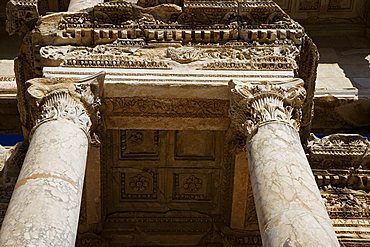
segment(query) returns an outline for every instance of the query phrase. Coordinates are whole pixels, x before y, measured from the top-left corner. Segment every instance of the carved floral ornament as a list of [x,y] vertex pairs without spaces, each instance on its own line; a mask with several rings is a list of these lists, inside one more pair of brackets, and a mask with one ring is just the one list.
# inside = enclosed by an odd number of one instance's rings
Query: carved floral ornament
[[81,80],[71,79],[65,79],[55,78],[51,79],[43,78],[37,78],[27,81],[28,86],[27,95],[29,98],[31,119],[33,119],[33,129],[35,129],[41,124],[48,121],[62,119],[68,120],[78,125],[85,133],[89,133],[90,129],[93,125],[96,125],[100,117],[99,114],[100,98],[103,92],[103,86],[105,74],[103,71],[97,74]]
[[293,80],[281,82],[242,82],[230,81],[229,85],[231,89],[231,99],[230,116],[236,130],[249,137],[256,133],[258,126],[272,122],[280,122],[290,125],[298,131],[300,126],[301,114],[301,108],[306,96],[306,92],[303,86],[304,82],[300,79],[293,79]]

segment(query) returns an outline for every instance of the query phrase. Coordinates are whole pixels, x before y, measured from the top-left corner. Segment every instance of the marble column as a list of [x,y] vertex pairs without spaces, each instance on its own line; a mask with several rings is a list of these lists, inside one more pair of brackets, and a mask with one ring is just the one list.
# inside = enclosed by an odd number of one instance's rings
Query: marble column
[[239,132],[245,136],[248,153],[250,176],[263,246],[270,247],[287,247],[291,246],[314,247],[326,247],[339,246],[338,241],[317,186],[311,169],[300,141],[298,132],[302,106],[305,96],[302,80],[297,79],[287,82],[276,83],[270,82],[256,84],[239,82],[231,82],[232,92],[231,118]]
[[102,3],[105,1],[103,0],[70,0],[70,2],[68,8],[68,12],[78,12],[85,9],[91,8],[100,3]]
[[0,247],[14,246],[21,247],[31,246],[40,247],[54,246],[61,247],[71,247],[75,245],[87,156],[88,146],[90,140],[89,133],[97,117],[99,102],[99,90],[102,86],[104,76],[100,75],[83,82],[78,82],[70,80],[60,80],[36,79],[30,80],[27,94],[30,107],[29,112],[33,121],[34,126],[30,134],[30,141],[28,151],[12,196],[0,233]]
[[7,151],[4,147],[0,145],[0,173],[4,168],[7,156]]

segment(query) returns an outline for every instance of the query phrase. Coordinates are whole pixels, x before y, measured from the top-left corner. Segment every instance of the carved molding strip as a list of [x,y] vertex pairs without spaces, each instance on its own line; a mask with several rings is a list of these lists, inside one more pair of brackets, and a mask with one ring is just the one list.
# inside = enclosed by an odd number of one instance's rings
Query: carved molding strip
[[229,101],[223,100],[225,101],[214,99],[170,99],[131,97],[127,98],[105,98],[103,104],[108,115],[138,116],[176,117],[188,117],[211,118],[227,118],[229,109]]
[[[172,69],[179,66],[188,64],[194,66],[198,69],[213,70],[227,70],[260,71],[292,71],[298,68],[295,60],[299,53],[298,48],[294,46],[284,45],[277,47],[253,47],[233,45],[214,47],[193,47],[189,46],[178,48],[171,47],[153,48],[141,45],[146,42],[142,40],[117,39],[113,44],[100,45],[93,48],[84,46],[79,47],[67,46],[45,46],[40,48],[40,54],[43,61],[40,63],[52,63],[64,67],[80,67],[129,68],[162,69]],[[134,43],[140,41],[140,46]]]

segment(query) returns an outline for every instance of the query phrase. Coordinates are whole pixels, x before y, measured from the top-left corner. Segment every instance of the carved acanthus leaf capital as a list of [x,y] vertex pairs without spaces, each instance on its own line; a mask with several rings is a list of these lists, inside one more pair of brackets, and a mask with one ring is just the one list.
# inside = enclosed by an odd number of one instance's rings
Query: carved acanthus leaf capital
[[37,78],[27,81],[27,95],[30,107],[30,119],[32,119],[33,127],[35,129],[41,124],[48,121],[63,119],[68,120],[76,124],[87,133],[98,123],[100,117],[99,108],[101,104],[100,97],[102,96],[105,73],[102,72],[82,80],[70,79],[61,79],[57,78],[53,79],[45,78]]
[[245,135],[250,137],[255,133],[259,126],[271,122],[281,122],[289,125],[298,130],[299,130],[301,117],[301,108],[306,96],[306,92],[303,86],[303,81],[299,79],[294,79],[290,81],[276,82],[242,82],[230,81],[229,85],[231,89],[231,107],[230,113],[233,125],[237,130]]

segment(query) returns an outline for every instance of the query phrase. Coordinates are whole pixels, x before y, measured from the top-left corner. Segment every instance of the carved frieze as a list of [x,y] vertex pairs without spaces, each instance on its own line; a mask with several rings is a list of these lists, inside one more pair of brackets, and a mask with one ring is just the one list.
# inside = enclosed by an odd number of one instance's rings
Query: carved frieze
[[180,48],[171,47],[167,48],[149,48],[144,46],[145,41],[141,39],[117,39],[113,45],[99,45],[93,48],[89,47],[57,46],[45,46],[40,49],[41,61],[41,65],[49,64],[48,65],[68,67],[93,67],[143,69],[171,69],[185,65],[189,65],[196,69],[217,70],[221,70],[276,71],[292,71],[297,69],[296,57],[300,54],[298,48],[294,46],[284,45],[277,47],[268,47],[234,46],[231,44],[219,47],[202,47],[184,46]]
[[[111,43],[120,38],[126,38],[130,39],[145,38],[146,42],[162,44],[178,43],[184,45],[190,43],[224,43],[235,40],[242,39],[248,42],[272,43],[281,40],[292,40],[296,44],[301,44],[301,39],[304,35],[303,29],[280,9],[277,4],[270,0],[256,2],[242,1],[192,1],[188,0],[182,7],[171,3],[162,4],[150,7],[140,7],[131,3],[122,1],[107,2],[99,4],[88,14],[84,13],[63,14],[43,17],[34,36],[40,36],[46,42],[52,43],[89,44],[88,39],[96,45]],[[53,37],[45,30],[46,26],[56,29]],[[49,35],[51,39],[44,39]]]
[[30,64],[39,70],[44,67],[60,66],[74,68],[89,68],[94,67],[136,69],[182,70],[187,69],[194,71],[202,70],[212,74],[209,70],[264,71],[274,71],[295,73],[295,77],[304,79],[308,97],[303,108],[304,127],[302,132],[309,133],[312,106],[308,103],[312,101],[315,78],[315,63],[308,63],[306,59],[311,59],[311,53],[315,53],[315,47],[307,44],[307,37],[302,27],[286,15],[275,2],[270,0],[258,1],[189,1],[184,2],[168,1],[164,3],[160,1],[137,5],[123,1],[113,1],[101,3],[85,13],[59,13],[42,17],[31,36],[34,55]]
[[353,190],[346,188],[332,188],[322,192],[322,196],[323,198],[330,217],[333,218],[345,219],[350,218],[369,218],[370,214],[370,196],[367,192],[359,190]]
[[369,143],[366,137],[360,135],[352,134],[335,134],[321,138],[321,139],[311,134],[310,139],[309,137],[307,148],[309,156],[310,165],[314,168],[338,168],[347,169],[352,166],[360,166],[360,165],[364,168],[369,166],[370,162],[370,157],[368,153]]
[[272,82],[257,83],[243,82],[230,82],[231,94],[232,95],[230,116],[234,126],[239,132],[247,136],[253,135],[259,126],[271,122],[281,122],[289,125],[298,130],[299,130],[301,117],[301,108],[305,99],[306,93],[301,80],[297,79],[292,81],[276,83]]
[[318,138],[312,134],[308,142],[307,148],[308,158],[314,174],[316,182],[321,192],[322,197],[337,234],[339,240],[343,246],[362,246],[358,243],[369,244],[364,240],[367,239],[370,231],[370,224],[369,220],[370,214],[370,175],[369,166],[370,162],[368,153],[369,143],[366,137],[353,134],[335,134],[321,138]]
[[228,117],[229,102],[220,100],[208,99],[173,99],[153,98],[129,97],[127,98],[105,98],[103,104],[108,114],[117,114],[129,116],[151,116],[182,117],[198,117],[202,118],[207,117],[213,118],[222,117]]

